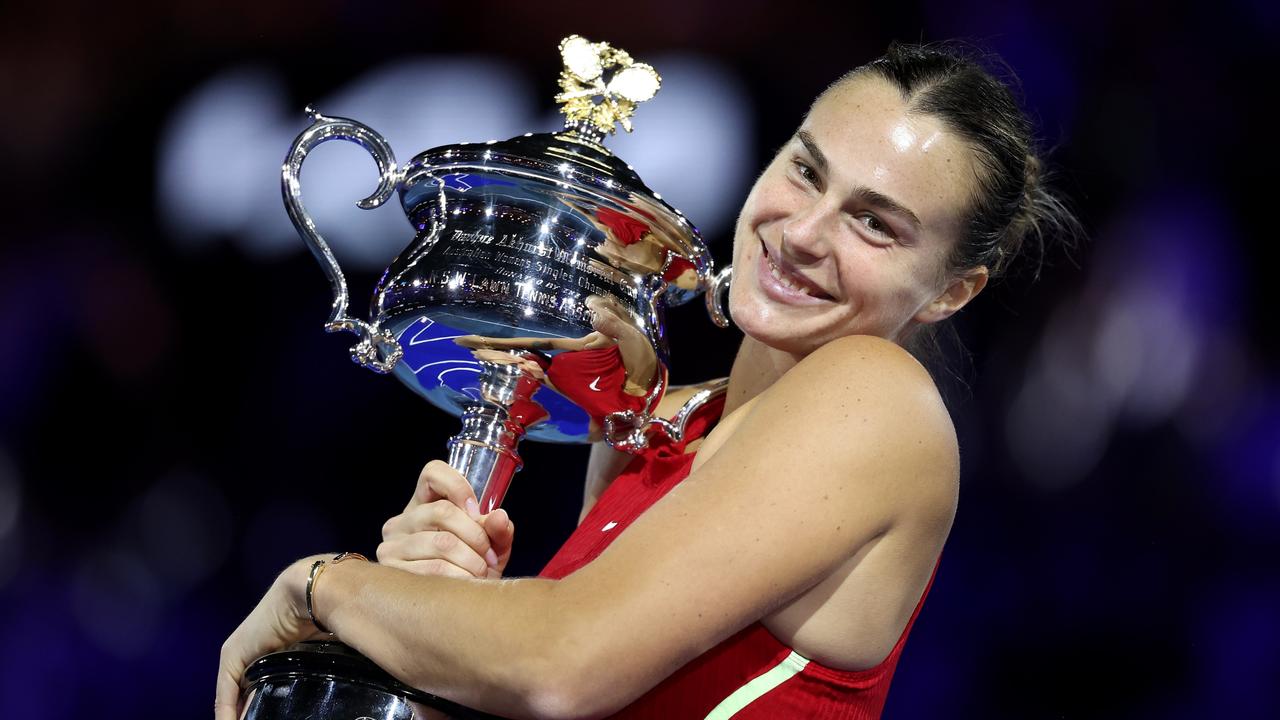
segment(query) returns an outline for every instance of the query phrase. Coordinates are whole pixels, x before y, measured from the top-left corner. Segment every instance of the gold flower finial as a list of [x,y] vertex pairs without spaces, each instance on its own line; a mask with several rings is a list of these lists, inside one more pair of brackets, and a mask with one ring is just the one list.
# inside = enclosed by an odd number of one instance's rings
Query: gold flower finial
[[616,131],[615,124],[619,122],[628,133],[632,130],[630,119],[637,104],[653,97],[660,87],[661,78],[653,67],[645,63],[634,62],[630,55],[603,42],[593,43],[577,35],[572,35],[561,41],[560,50],[565,65],[558,82],[562,91],[555,100],[562,104],[561,111],[566,117],[566,127],[592,136],[597,140]]

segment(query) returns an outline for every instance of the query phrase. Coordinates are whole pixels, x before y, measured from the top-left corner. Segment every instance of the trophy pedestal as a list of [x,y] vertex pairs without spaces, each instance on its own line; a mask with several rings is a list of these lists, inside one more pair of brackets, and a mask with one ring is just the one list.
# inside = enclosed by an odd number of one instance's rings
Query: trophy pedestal
[[282,651],[266,655],[254,662],[246,672],[245,678],[249,688],[242,720],[297,720],[301,718],[359,718],[363,720],[437,720],[451,718],[462,720],[491,720],[497,717],[469,709],[435,696],[414,689],[400,682],[348,646],[332,641],[304,641]]

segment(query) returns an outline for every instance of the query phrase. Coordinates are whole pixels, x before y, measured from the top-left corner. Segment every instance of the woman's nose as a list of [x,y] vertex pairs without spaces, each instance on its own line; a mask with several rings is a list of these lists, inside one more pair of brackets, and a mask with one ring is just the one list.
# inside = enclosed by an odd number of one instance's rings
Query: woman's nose
[[816,202],[796,213],[783,224],[781,241],[783,252],[796,262],[811,262],[822,257],[826,251],[826,239],[831,228],[832,216],[830,209],[825,207],[825,203]]

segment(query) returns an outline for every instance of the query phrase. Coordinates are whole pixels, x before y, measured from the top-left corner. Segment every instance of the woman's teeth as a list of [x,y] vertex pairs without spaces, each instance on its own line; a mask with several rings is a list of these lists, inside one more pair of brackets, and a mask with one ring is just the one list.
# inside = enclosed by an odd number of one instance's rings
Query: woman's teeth
[[778,282],[787,288],[806,295],[813,296],[809,289],[792,281],[788,276],[784,275],[768,254],[766,252],[766,257],[770,271],[773,276]]

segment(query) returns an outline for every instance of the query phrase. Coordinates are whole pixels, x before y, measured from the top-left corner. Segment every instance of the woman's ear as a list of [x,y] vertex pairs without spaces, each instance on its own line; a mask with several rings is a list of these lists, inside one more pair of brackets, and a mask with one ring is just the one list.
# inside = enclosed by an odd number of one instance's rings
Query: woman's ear
[[963,307],[981,292],[989,280],[989,272],[987,267],[983,265],[967,270],[957,277],[952,279],[941,293],[916,315],[915,320],[921,323],[934,323],[946,319]]

